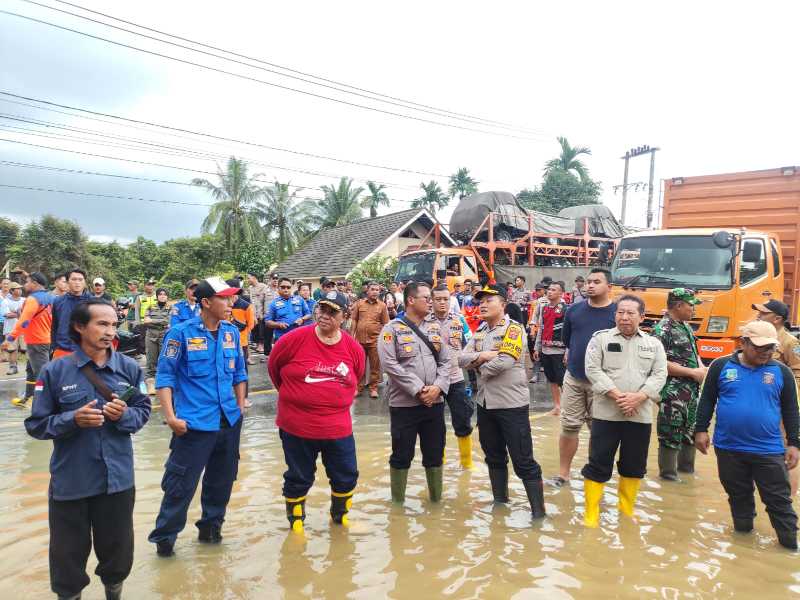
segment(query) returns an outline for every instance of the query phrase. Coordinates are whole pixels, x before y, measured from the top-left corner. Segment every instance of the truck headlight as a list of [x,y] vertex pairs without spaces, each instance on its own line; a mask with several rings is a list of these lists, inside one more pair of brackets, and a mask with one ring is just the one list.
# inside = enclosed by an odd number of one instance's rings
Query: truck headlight
[[729,322],[729,318],[727,317],[711,316],[708,322],[707,331],[709,333],[723,333],[727,330]]

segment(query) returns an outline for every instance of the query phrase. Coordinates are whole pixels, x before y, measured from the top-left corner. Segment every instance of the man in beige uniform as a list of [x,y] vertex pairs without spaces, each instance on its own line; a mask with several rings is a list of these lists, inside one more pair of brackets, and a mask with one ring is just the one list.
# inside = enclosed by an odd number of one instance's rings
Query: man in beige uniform
[[388,376],[386,395],[390,408],[392,451],[390,458],[390,472],[392,500],[397,503],[404,503],[409,468],[414,456],[417,436],[419,436],[423,464],[425,468],[430,500],[437,503],[441,498],[443,478],[443,456],[446,436],[443,398],[449,391],[451,372],[449,344],[443,341],[439,324],[425,320],[431,303],[431,289],[426,283],[409,283],[404,290],[406,313],[403,319],[394,319],[382,328],[378,341],[378,352],[382,369]]
[[618,505],[621,513],[632,516],[638,490],[645,473],[654,412],[652,408],[660,402],[660,393],[667,379],[667,363],[665,349],[659,340],[639,330],[645,307],[642,300],[632,295],[624,295],[617,301],[615,314],[616,328],[595,332],[586,350],[585,369],[593,394],[589,461],[583,468],[586,508],[584,522],[587,527],[597,527],[599,523],[599,506],[603,493],[604,484],[611,478],[615,456],[619,448],[618,470],[620,477],[618,491]]
[[[800,390],[800,341],[786,330],[785,324],[789,321],[789,309],[787,305],[777,300],[771,300],[763,304],[753,304],[752,308],[759,313],[758,319],[772,324],[777,331],[779,344],[771,358],[784,364],[791,369],[797,384]],[[792,500],[797,494],[800,479],[800,466],[796,466],[789,471]]]
[[510,453],[514,471],[523,482],[530,504],[533,518],[543,518],[545,514],[541,468],[534,459],[529,414],[530,395],[524,364],[527,347],[525,332],[522,325],[510,319],[504,312],[506,300],[501,288],[494,286],[487,286],[473,296],[480,302],[480,311],[483,322],[462,353],[459,362],[460,366],[478,370],[479,387],[476,399],[478,416],[479,440],[486,459],[495,502],[508,502],[508,457]]

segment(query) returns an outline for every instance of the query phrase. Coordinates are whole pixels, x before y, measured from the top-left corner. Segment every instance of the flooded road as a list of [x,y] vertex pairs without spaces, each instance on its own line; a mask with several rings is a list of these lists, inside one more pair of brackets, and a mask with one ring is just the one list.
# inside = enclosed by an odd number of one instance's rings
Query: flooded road
[[[389,457],[388,410],[382,401],[359,397],[353,411],[360,473],[349,529],[330,526],[328,484],[320,465],[317,482],[308,497],[305,537],[289,534],[281,492],[283,457],[274,420],[274,394],[261,393],[247,415],[242,436],[240,469],[219,546],[199,545],[193,523],[199,516],[199,496],[194,499],[186,529],[178,539],[173,559],[160,559],[146,539],[154,523],[161,497],[160,482],[170,434],[158,413],[135,439],[137,497],[135,510],[136,550],[133,572],[125,584],[127,599],[386,598],[662,598],[758,598],[762,600],[800,597],[800,564],[798,557],[778,547],[760,501],[753,535],[734,534],[713,458],[698,455],[698,473],[681,484],[662,485],[656,477],[655,437],[651,447],[648,477],[642,485],[635,521],[616,518],[616,475],[606,488],[599,530],[585,530],[582,524],[582,481],[573,481],[571,489],[545,489],[548,518],[532,526],[522,484],[511,475],[511,505],[494,507],[475,432],[475,471],[460,470],[456,441],[449,426],[443,503],[430,506],[418,453],[410,473],[406,505],[398,509],[389,503]],[[51,598],[48,581],[47,468],[52,444],[29,439],[21,424],[27,412],[10,406],[12,384],[0,383],[0,599]],[[557,471],[558,418],[531,411],[536,456],[548,477]],[[94,576],[83,597],[92,600],[103,598],[100,581]],[[576,472],[587,458],[585,432],[575,464]],[[97,566],[92,554],[89,573]]]

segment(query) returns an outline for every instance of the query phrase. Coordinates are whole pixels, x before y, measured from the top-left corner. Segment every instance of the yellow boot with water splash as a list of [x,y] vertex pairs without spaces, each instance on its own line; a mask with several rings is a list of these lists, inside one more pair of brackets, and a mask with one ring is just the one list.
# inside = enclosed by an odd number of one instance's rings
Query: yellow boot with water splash
[[304,531],[305,507],[306,496],[295,498],[285,498],[286,512],[291,528],[294,532],[301,533]]
[[355,490],[352,490],[346,493],[331,492],[331,505],[330,512],[333,522],[347,527],[349,524],[348,512],[350,511],[352,504],[352,497]]
[[460,462],[463,469],[472,470],[474,467],[472,459],[472,438],[470,434],[469,436],[457,437],[460,457]]
[[591,528],[595,528],[599,526],[600,507],[600,502],[603,496],[604,484],[587,479],[584,479],[585,503],[584,525]]
[[641,478],[636,478],[620,477],[618,488],[618,505],[620,512],[630,517],[633,517],[635,504],[641,482]]

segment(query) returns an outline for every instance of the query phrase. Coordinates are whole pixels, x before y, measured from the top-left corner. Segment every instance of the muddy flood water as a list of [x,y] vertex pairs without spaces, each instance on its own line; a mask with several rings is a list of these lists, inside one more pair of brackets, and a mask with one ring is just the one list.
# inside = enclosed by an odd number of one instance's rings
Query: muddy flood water
[[[135,441],[137,495],[135,512],[136,554],[132,573],[125,585],[125,597],[138,599],[387,598],[629,598],[692,599],[755,598],[761,600],[800,597],[800,562],[797,556],[778,547],[760,501],[753,535],[734,534],[713,458],[698,456],[698,472],[680,484],[663,485],[655,475],[655,443],[651,447],[648,476],[643,484],[634,520],[619,518],[616,506],[616,475],[606,488],[599,530],[584,530],[582,481],[574,479],[571,489],[545,489],[548,518],[533,526],[521,483],[511,475],[511,505],[493,507],[486,467],[475,444],[475,471],[465,472],[458,465],[457,444],[449,426],[443,502],[429,505],[418,453],[410,475],[406,506],[397,509],[390,505],[388,411],[383,402],[359,397],[353,411],[360,475],[348,529],[330,525],[328,485],[320,464],[317,481],[308,498],[305,536],[289,532],[281,492],[283,457],[274,420],[274,394],[261,394],[247,415],[242,436],[240,469],[219,546],[198,545],[193,522],[199,517],[199,492],[189,513],[189,524],[176,542],[176,558],[160,559],[147,541],[161,498],[160,482],[170,434],[157,412]],[[26,412],[10,406],[5,388],[0,393],[0,598],[4,600],[49,598],[47,500],[49,444],[28,438],[21,424]],[[558,419],[531,411],[536,456],[548,477],[556,472]],[[92,580],[83,597],[91,600],[103,598],[102,585],[92,573],[96,563],[92,555],[89,566]],[[585,462],[587,439],[584,432],[574,472]]]

